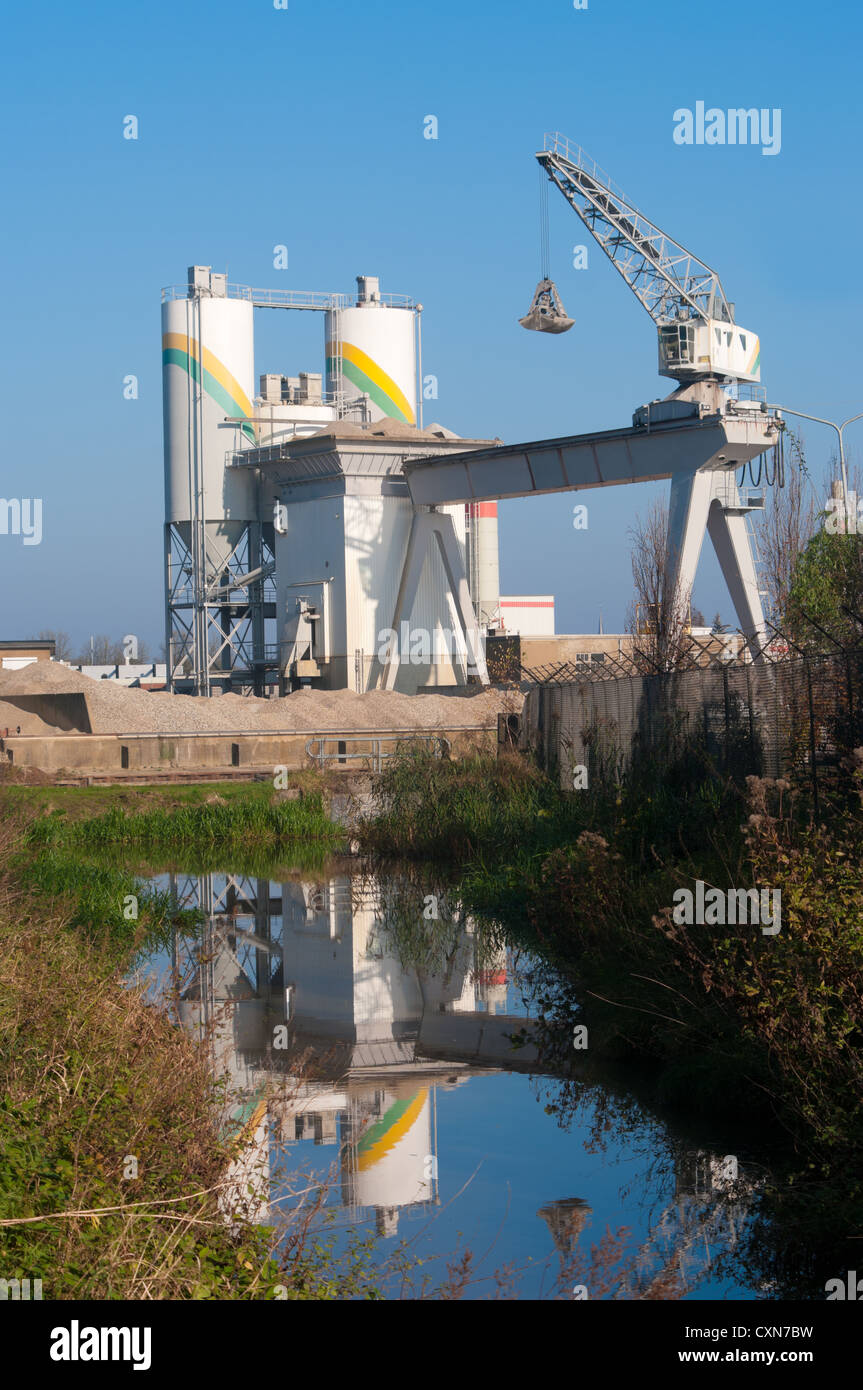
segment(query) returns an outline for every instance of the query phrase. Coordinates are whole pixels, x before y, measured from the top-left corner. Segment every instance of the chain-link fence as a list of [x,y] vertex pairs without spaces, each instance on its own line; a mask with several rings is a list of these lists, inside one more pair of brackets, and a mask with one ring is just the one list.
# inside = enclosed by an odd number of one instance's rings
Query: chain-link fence
[[529,690],[525,706],[523,740],[549,772],[558,771],[562,787],[576,786],[579,768],[589,780],[620,777],[636,758],[660,768],[672,766],[696,746],[720,775],[741,777],[749,773],[791,779],[810,790],[815,810],[836,785],[842,761],[863,744],[863,649],[862,645],[828,654],[799,653],[752,662],[707,661],[674,671],[596,677],[594,671],[569,681],[559,673]]

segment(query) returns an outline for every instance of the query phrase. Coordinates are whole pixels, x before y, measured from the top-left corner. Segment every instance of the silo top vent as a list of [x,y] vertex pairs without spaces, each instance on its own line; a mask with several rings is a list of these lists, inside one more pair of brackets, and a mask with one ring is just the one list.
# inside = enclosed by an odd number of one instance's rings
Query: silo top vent
[[379,284],[379,277],[373,276],[357,276],[358,292],[357,304],[381,304],[381,298]]

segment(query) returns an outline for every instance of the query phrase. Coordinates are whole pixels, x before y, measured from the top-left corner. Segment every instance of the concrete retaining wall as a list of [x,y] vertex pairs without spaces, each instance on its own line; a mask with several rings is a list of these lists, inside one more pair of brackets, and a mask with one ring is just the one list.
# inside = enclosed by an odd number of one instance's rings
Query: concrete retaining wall
[[470,1064],[489,1066],[505,1066],[511,1069],[536,1070],[539,1054],[536,1045],[530,1041],[515,1048],[511,1038],[531,1029],[525,1017],[470,1012],[424,1014],[416,1047],[423,1056],[435,1060],[453,1059]]
[[[233,733],[154,735],[98,735],[14,736],[0,739],[0,757],[18,767],[36,768],[48,774],[96,775],[180,771],[270,771],[279,766],[295,770],[313,765],[306,746],[318,749],[317,739],[327,739],[326,750],[343,754],[343,758],[326,759],[327,770],[364,770],[372,763],[375,740],[397,739],[406,743],[427,738],[446,738],[453,757],[480,748],[491,752],[496,745],[496,729],[475,727],[449,730],[401,731],[298,733]],[[396,743],[380,743],[383,752],[395,749]]]

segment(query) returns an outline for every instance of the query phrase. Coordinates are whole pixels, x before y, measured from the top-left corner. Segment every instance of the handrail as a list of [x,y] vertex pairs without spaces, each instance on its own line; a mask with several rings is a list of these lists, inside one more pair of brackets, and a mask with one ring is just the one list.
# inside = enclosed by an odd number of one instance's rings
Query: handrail
[[[211,291],[204,291],[202,297],[238,299],[251,302],[254,307],[325,311],[352,307],[354,300],[352,296],[337,292],[260,289],[238,284],[228,284],[225,295],[216,295]],[[197,289],[186,284],[163,287],[161,294],[162,302],[190,299],[202,293]],[[378,304],[384,307],[412,309],[417,307],[411,296],[385,293],[380,293],[370,307]]]
[[226,284],[224,296],[206,290],[202,291],[186,283],[164,287],[161,292],[162,302],[190,299],[200,295],[206,298],[225,298],[245,300],[266,307],[310,308],[323,310],[347,306],[348,296],[335,292],[315,292],[311,291],[258,289],[242,284]]
[[[341,764],[353,760],[372,761],[372,771],[381,772],[383,761],[396,755],[400,745],[406,743],[424,745],[439,758],[447,755],[450,750],[449,740],[442,736],[419,735],[406,733],[380,737],[370,733],[342,736],[337,733],[312,737],[306,742],[306,754],[323,770],[327,763],[337,762]],[[357,743],[368,745],[363,751],[349,752],[347,747]],[[388,752],[382,751],[381,744],[396,744],[395,748]],[[329,742],[337,745],[334,752],[326,752],[326,746]],[[318,744],[317,751],[313,751],[314,744]]]
[[622,191],[612,180],[606,171],[579,146],[559,132],[545,134],[543,147],[545,151],[559,155],[587,174],[596,182],[600,184],[634,211],[638,211]]

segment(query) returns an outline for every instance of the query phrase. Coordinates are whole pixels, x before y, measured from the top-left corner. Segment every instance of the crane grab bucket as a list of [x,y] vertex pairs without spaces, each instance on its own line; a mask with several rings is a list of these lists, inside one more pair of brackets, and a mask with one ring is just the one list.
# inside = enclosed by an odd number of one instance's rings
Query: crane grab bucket
[[546,278],[540,281],[536,289],[528,313],[518,321],[525,329],[544,332],[561,333],[569,330],[575,321],[567,316],[556,286],[552,280]]

